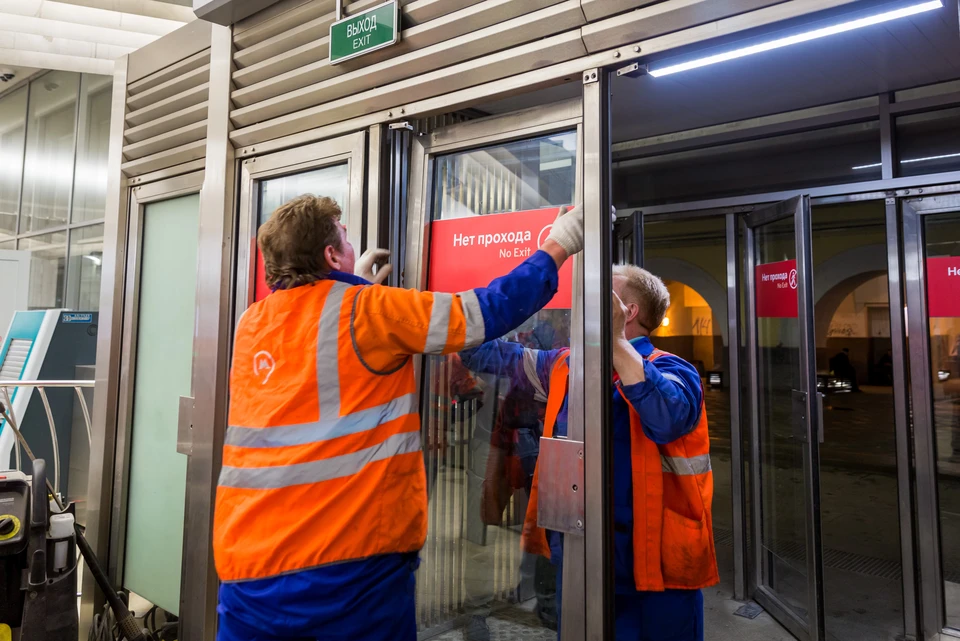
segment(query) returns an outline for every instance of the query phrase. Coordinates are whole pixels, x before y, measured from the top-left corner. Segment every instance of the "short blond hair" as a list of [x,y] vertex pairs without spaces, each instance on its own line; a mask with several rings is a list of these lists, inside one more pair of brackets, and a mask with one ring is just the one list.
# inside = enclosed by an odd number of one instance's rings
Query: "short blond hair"
[[263,256],[266,284],[273,289],[293,287],[321,280],[329,271],[324,254],[327,245],[342,251],[342,244],[338,223],[343,212],[332,198],[302,195],[280,206],[260,228],[257,235],[258,244]]
[[624,295],[624,303],[635,303],[640,307],[639,320],[641,325],[651,332],[660,326],[670,305],[670,293],[662,280],[647,270],[631,264],[622,264],[613,266],[613,275],[625,278]]

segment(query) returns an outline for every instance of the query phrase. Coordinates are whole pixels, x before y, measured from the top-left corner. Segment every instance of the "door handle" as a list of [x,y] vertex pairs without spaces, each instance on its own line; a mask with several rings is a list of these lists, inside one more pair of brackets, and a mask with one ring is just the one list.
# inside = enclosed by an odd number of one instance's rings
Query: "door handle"
[[823,409],[824,405],[825,394],[818,391],[816,394],[817,408],[817,421],[818,443],[823,444],[825,440],[824,431]]

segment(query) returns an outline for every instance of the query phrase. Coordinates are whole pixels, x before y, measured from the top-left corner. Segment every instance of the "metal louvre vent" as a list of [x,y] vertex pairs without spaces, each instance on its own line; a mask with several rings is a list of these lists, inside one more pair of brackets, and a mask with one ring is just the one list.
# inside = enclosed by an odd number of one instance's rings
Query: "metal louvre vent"
[[27,339],[12,339],[8,350],[0,367],[0,380],[19,380],[34,341]]

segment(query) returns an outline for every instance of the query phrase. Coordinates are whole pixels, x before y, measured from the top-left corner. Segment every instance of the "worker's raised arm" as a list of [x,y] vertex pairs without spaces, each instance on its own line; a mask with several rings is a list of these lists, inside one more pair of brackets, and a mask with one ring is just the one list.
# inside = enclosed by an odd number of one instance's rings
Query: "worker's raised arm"
[[562,207],[549,237],[537,252],[506,275],[496,279],[487,286],[453,294],[380,287],[368,287],[358,294],[352,309],[350,325],[354,346],[362,360],[374,371],[387,371],[412,354],[447,354],[478,346],[511,331],[547,304],[556,292],[558,284],[558,269],[569,256],[579,252],[583,245],[583,209],[577,207],[569,211]]
[[557,359],[566,353],[567,349],[541,350],[524,347],[523,345],[498,339],[485,343],[479,347],[465,350],[460,355],[462,363],[469,369],[475,372],[490,374],[507,378],[513,386],[529,390],[536,400],[545,401],[549,390],[550,374]]

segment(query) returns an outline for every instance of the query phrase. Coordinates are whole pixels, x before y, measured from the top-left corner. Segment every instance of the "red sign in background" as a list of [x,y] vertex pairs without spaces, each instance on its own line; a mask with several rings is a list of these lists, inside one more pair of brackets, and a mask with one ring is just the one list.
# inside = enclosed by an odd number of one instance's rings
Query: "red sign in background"
[[[431,223],[428,290],[453,293],[486,286],[494,279],[507,273],[534,253],[547,237],[558,212],[557,208],[488,215],[437,221]],[[545,308],[552,309],[569,309],[572,301],[572,261],[568,261],[560,268],[558,292]]]
[[755,272],[756,314],[758,318],[798,318],[798,280],[796,266],[796,259],[756,265]]
[[960,317],[960,256],[927,258],[926,271],[928,311],[930,317]]

